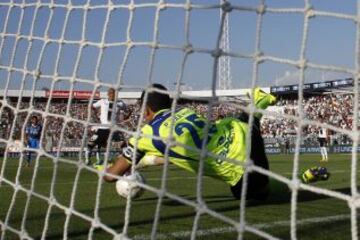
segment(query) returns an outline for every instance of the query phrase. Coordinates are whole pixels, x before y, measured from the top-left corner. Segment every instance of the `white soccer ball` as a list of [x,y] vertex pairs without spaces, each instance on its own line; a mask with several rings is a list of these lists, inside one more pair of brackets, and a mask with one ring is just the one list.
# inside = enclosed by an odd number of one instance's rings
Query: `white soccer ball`
[[20,140],[16,140],[12,143],[8,144],[8,149],[7,151],[15,153],[18,153],[22,151],[25,146],[24,145]]
[[124,198],[127,198],[129,195],[131,199],[134,199],[139,197],[144,193],[144,189],[139,186],[138,183],[142,183],[143,184],[146,182],[144,177],[137,171],[135,171],[132,175],[130,171],[122,176],[124,177],[116,181],[116,190],[119,195]]

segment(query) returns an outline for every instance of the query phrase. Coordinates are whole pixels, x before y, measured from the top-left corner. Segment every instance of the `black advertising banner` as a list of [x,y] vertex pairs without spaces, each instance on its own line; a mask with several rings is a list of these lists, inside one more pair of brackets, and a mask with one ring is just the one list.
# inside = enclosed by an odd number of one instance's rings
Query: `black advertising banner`
[[[324,89],[332,89],[346,87],[353,86],[354,82],[352,78],[347,78],[345,79],[336,80],[321,82],[304,84],[303,87],[304,91],[308,91]],[[282,86],[274,86],[270,87],[270,92],[275,94],[279,94],[294,93],[298,91],[299,87],[299,85],[286,85]]]

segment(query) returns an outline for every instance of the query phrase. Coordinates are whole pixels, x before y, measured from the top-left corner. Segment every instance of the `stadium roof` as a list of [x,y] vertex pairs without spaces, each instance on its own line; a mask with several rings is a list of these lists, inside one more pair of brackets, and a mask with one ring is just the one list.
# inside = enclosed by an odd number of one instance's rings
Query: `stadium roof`
[[[354,84],[354,80],[351,78],[347,78],[345,79],[340,79],[328,81],[320,82],[307,83],[303,85],[304,94],[305,93],[309,93],[309,94],[313,93],[334,92],[340,91],[353,92],[351,91],[353,88]],[[270,87],[270,92],[274,94],[280,95],[285,94],[296,94],[298,93],[299,85],[294,85],[274,86]]]
[[[4,90],[0,90],[0,97],[18,97],[22,96],[27,98],[33,96],[36,98],[49,98],[50,94],[50,91],[44,90],[37,90],[33,92],[29,90],[19,91],[21,90],[10,90],[6,91]],[[242,97],[246,96],[246,92],[250,92],[250,89],[233,89],[231,90],[216,90],[215,93],[217,97]],[[193,99],[210,98],[214,93],[210,90],[205,90],[201,91],[181,91],[181,97],[186,98]],[[140,98],[141,92],[139,91],[137,92],[119,92],[119,98],[124,99],[136,99]],[[65,99],[69,98],[70,91],[58,90],[52,91],[52,98],[57,99]],[[73,91],[73,98],[78,99],[88,99],[92,96],[92,91]],[[94,98],[106,98],[107,92],[96,92]],[[269,92],[271,88],[264,88],[263,91]]]

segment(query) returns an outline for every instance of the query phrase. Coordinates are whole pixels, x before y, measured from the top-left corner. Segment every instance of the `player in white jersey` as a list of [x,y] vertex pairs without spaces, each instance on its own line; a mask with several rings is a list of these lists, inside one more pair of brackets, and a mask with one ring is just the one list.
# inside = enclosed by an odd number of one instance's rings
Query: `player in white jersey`
[[[116,106],[114,106],[116,89],[110,88],[108,91],[108,99],[102,99],[94,103],[92,107],[96,109],[100,108],[100,119],[101,125],[99,126],[93,127],[93,134],[88,143],[85,156],[87,165],[91,165],[90,157],[93,149],[97,146],[97,151],[96,158],[97,156],[97,161],[95,165],[101,165],[103,162],[100,157],[100,153],[101,147],[106,147],[110,132],[110,127],[112,123],[118,123],[119,111],[125,109],[126,106],[124,102],[120,100],[116,100]],[[113,112],[115,114],[113,117]]]
[[320,152],[322,157],[321,161],[328,161],[328,157],[326,145],[327,145],[328,133],[328,129],[321,127],[318,132],[318,139],[320,147]]

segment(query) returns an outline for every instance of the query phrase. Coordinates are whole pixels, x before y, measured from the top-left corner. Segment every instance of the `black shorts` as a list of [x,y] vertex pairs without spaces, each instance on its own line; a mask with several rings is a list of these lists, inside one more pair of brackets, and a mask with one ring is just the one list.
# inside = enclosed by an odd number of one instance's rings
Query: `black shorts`
[[[269,170],[269,165],[268,160],[265,151],[264,142],[260,130],[260,124],[259,120],[255,118],[254,123],[252,128],[251,143],[251,148],[250,157],[254,162],[255,165],[263,168]],[[269,177],[258,172],[255,171],[248,173],[247,184],[247,195],[246,193],[247,198],[264,199],[267,197],[267,189],[269,182]],[[231,187],[231,192],[235,198],[240,199],[241,195],[243,178],[241,178],[239,182],[234,186]],[[240,118],[241,121],[247,122],[248,119]]]
[[320,147],[325,147],[326,145],[326,138],[320,138],[319,136],[318,141],[320,145]]
[[116,142],[125,141],[125,137],[123,133],[119,131],[115,131],[113,134],[112,139],[112,141]]
[[96,147],[94,146],[102,147],[106,147],[110,132],[110,129],[97,129],[90,139],[88,143],[88,146],[91,147]]
[[[92,136],[89,141],[88,144],[89,148],[90,146],[91,148],[96,146],[101,147],[106,147],[108,139],[109,139],[110,131],[109,129],[98,129]],[[122,133],[118,131],[115,131],[113,134],[111,139],[116,142],[124,141],[124,137]]]

